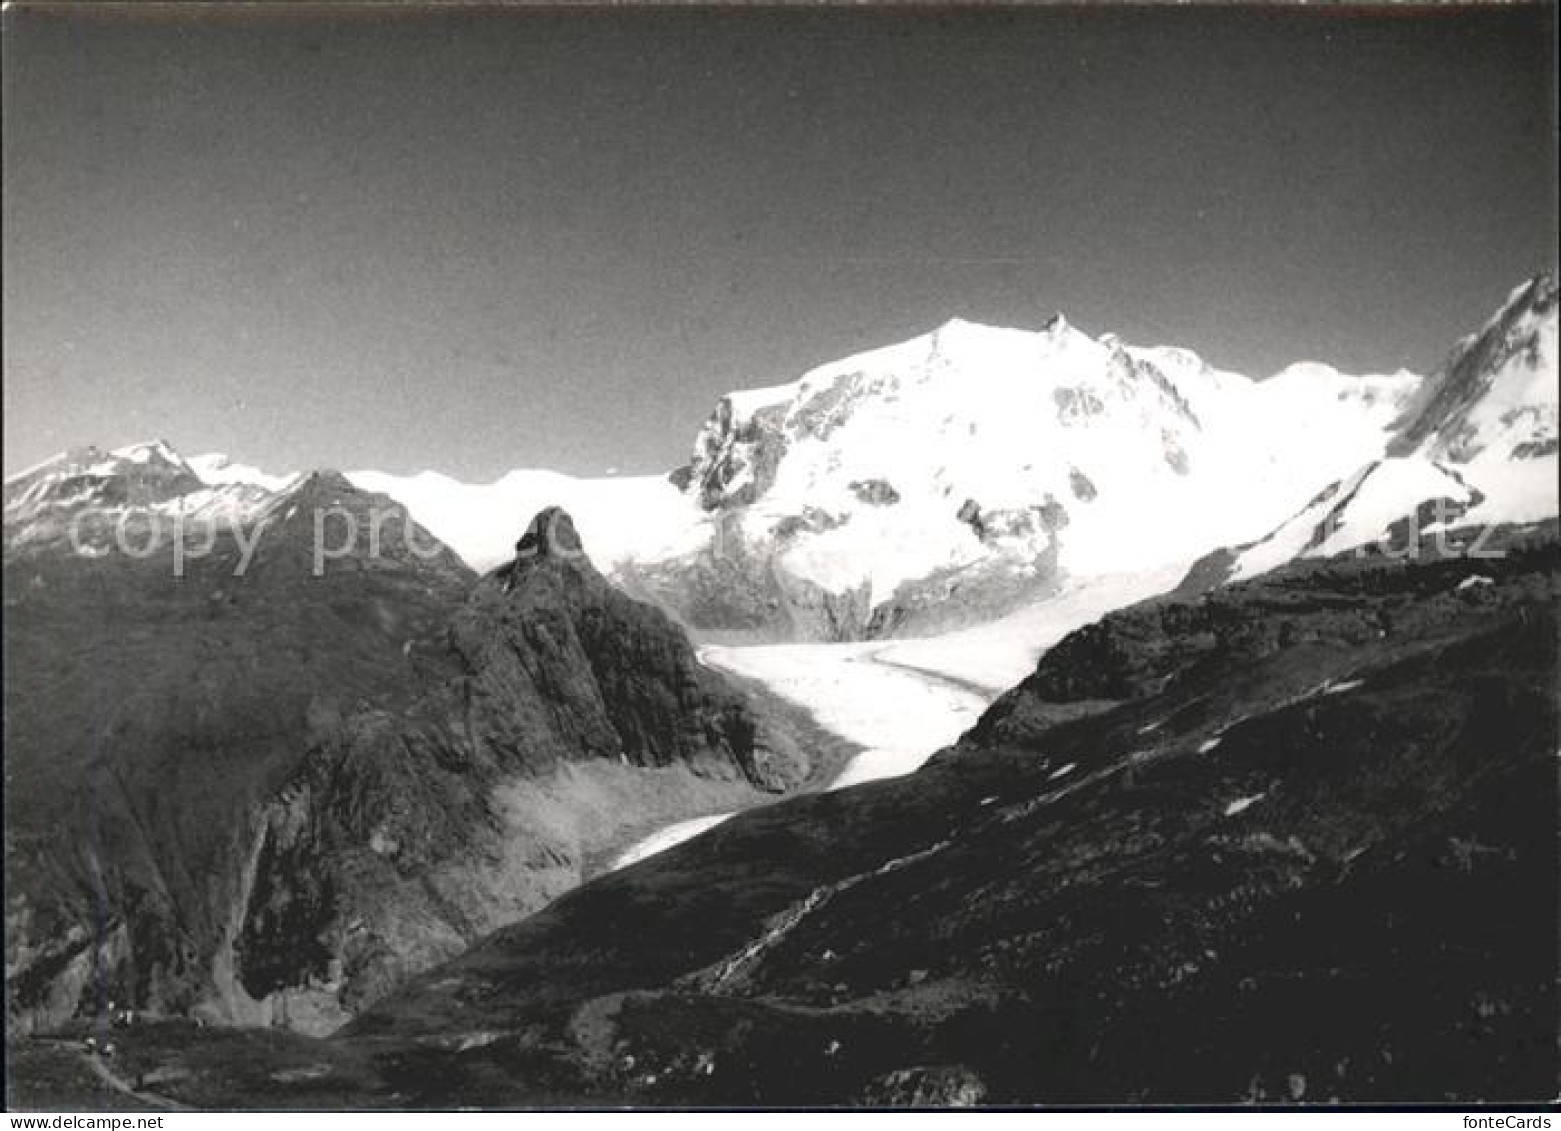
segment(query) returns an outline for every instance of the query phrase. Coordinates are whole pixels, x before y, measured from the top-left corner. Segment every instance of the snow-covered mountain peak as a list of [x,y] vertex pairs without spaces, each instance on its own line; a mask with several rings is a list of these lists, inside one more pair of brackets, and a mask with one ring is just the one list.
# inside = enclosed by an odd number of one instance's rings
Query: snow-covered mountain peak
[[1402,368],[1392,372],[1355,374],[1343,372],[1333,365],[1315,361],[1300,361],[1286,366],[1263,383],[1275,388],[1301,388],[1312,391],[1325,390],[1331,395],[1342,397],[1354,397],[1370,404],[1392,401],[1404,402],[1423,381],[1422,376]]
[[160,463],[178,467],[189,467],[186,462],[166,440],[159,439],[151,441],[143,442],[113,450],[112,455],[138,464]]
[[208,482],[166,441],[157,440],[106,451],[93,447],[72,449],[6,480],[4,491],[4,522],[7,549],[31,545],[69,544],[80,553],[104,554],[128,529],[151,530],[155,536],[203,522],[228,525],[248,520],[272,494],[268,489],[248,482]]
[[234,462],[227,454],[219,452],[209,452],[191,458],[184,462],[206,483],[213,486],[229,484],[249,484],[269,490],[282,490],[299,477],[298,473],[272,474],[252,465]]
[[5,508],[8,523],[19,514],[45,508],[94,504],[109,506],[161,501],[200,487],[201,481],[184,461],[166,442],[156,441],[106,452],[92,445],[68,450],[8,479],[5,484]]
[[1544,270],[1514,288],[1501,309],[1491,319],[1487,327],[1504,322],[1511,322],[1528,315],[1541,318],[1554,315],[1557,306],[1558,290],[1557,274],[1552,270]]
[[1539,459],[1555,456],[1558,442],[1557,321],[1558,286],[1555,275],[1547,273],[1536,276],[1512,291],[1506,303],[1479,331],[1460,340],[1441,369],[1428,380],[1406,408],[1392,449],[1397,455],[1416,450],[1457,463]]
[[1325,363],[1308,360],[1300,360],[1289,364],[1271,376],[1268,380],[1281,382],[1336,381],[1341,373],[1333,366]]
[[866,587],[871,605],[887,601],[905,584],[1005,561],[1004,570],[1038,579],[1066,569],[1089,572],[1154,567],[1238,534],[1255,538],[1271,525],[1272,507],[1297,508],[1323,484],[1381,453],[1386,431],[1415,380],[1411,375],[1356,378],[1322,366],[1299,368],[1271,384],[1217,370],[1196,353],[1172,346],[1134,347],[1109,334],[1094,339],[1058,315],[1037,331],[991,326],[955,319],[922,336],[815,368],[792,383],[724,396],[697,437],[690,465],[676,480],[751,556],[772,557],[780,574],[837,596]]
[[111,476],[139,467],[155,470],[190,471],[189,466],[166,441],[158,440],[130,445],[109,451],[90,445],[78,446],[56,454],[7,478],[7,485],[44,476],[81,475]]

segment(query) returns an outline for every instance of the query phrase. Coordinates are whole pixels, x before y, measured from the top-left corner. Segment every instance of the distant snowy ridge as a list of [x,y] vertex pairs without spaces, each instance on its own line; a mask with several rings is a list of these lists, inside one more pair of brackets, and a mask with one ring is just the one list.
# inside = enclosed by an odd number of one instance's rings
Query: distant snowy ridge
[[[91,446],[60,453],[7,479],[4,485],[4,524],[7,549],[44,544],[69,543],[84,555],[99,556],[120,545],[129,529],[142,530],[152,523],[172,530],[176,524],[186,530],[199,523],[230,524],[250,520],[274,493],[267,488],[246,482],[207,482],[165,441],[158,440],[105,451]],[[136,546],[145,544],[145,537],[138,535]]]
[[237,483],[254,485],[271,491],[283,490],[296,480],[301,473],[271,474],[251,465],[235,463],[225,454],[218,452],[209,452],[189,459],[185,462],[203,481],[212,486],[218,486]]
[[[1230,577],[1251,576],[1296,555],[1332,553],[1354,539],[1369,541],[1425,501],[1446,500],[1468,521],[1527,521],[1554,514],[1557,419],[1556,280],[1542,275],[1518,288],[1480,329],[1460,340],[1438,373],[1348,374],[1316,361],[1298,362],[1261,381],[1215,368],[1186,348],[1132,346],[1111,333],[1092,337],[1056,314],[1037,331],[988,326],[958,319],[917,337],[813,368],[792,382],[725,394],[695,436],[689,463],[668,476],[580,478],[542,469],[517,469],[488,484],[468,484],[431,470],[407,476],[363,469],[346,475],[359,488],[388,495],[479,571],[509,559],[517,532],[545,505],[569,510],[598,563],[634,593],[661,603],[693,629],[771,640],[920,635],[984,623],[1102,582],[1110,590],[1192,565],[1217,547],[1232,547]],[[121,476],[142,504],[225,508],[235,514],[296,481],[210,452],[186,461],[161,442],[108,452],[65,453],[6,481],[7,536],[27,529],[27,515],[124,495]]]
[[512,559],[516,538],[535,514],[553,504],[568,511],[596,563],[606,571],[621,560],[657,560],[688,552],[708,540],[709,519],[664,476],[577,478],[540,468],[513,471],[490,484],[466,484],[432,471],[402,477],[372,470],[349,472],[346,478],[362,489],[387,495],[406,507],[416,520],[480,572]]

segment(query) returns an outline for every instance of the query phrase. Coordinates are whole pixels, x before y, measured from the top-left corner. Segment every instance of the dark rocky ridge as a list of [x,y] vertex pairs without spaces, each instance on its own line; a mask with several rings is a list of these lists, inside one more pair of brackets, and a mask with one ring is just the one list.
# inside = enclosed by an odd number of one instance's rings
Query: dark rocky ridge
[[[328,1029],[405,976],[570,888],[632,827],[746,805],[806,778],[809,764],[786,737],[763,731],[745,695],[699,665],[684,635],[658,610],[625,597],[597,574],[561,512],[540,515],[512,565],[480,582],[397,506],[326,472],[307,478],[174,577],[169,545],[147,558],[77,556],[41,542],[6,560],[8,771],[8,1017],[22,1028],[54,1025],[80,1008],[95,1015],[108,999],[171,1014],[195,1010],[229,1021]],[[352,524],[360,541],[313,576],[316,512],[324,512],[333,548]],[[244,576],[233,576],[244,542],[260,533]],[[366,552],[373,512],[381,512],[377,553]]]

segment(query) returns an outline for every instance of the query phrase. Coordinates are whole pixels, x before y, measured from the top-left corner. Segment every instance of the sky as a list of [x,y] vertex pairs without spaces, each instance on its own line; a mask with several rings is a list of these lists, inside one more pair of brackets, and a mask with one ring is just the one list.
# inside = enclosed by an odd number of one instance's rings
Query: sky
[[1085,331],[1195,349],[1214,364],[1261,377],[1304,357],[1355,371],[1430,370],[1523,279],[1556,263],[1554,17],[1541,7],[1465,9],[547,10],[88,10],[21,6],[4,12],[4,464],[7,475],[66,447],[165,438],[187,455],[218,449],[269,469],[436,470],[478,482],[530,465],[584,474],[660,472],[686,461],[695,432],[725,390],[790,381],[814,365],[926,332],[952,317],[1034,329],[1058,309]]

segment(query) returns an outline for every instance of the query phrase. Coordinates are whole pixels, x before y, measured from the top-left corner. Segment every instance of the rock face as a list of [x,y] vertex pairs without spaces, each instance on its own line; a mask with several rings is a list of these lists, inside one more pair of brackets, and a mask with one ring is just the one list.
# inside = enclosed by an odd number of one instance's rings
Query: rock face
[[1558,877],[1554,845],[1554,736],[1559,722],[1556,599],[1561,593],[1561,551],[1554,522],[1508,537],[1496,559],[1451,554],[1410,563],[1382,554],[1299,563],[1200,598],[1147,602],[1068,637],[963,740],[911,776],[741,814],[699,840],[581,888],[423,977],[356,1020],[334,1045],[390,1057],[402,1093],[420,1103],[523,1104],[545,1098],[648,1104],[1022,1103],[1521,1100],[1553,1090]]
[[[684,635],[663,614],[616,591],[593,568],[566,513],[547,510],[530,525],[511,564],[480,581],[390,499],[361,491],[337,473],[316,473],[255,495],[211,527],[172,526],[158,510],[207,487],[132,499],[109,466],[93,472],[92,505],[122,493],[127,501],[104,521],[151,533],[145,554],[119,551],[111,528],[97,544],[60,536],[74,519],[63,485],[82,473],[57,465],[15,493],[6,546],[8,1017],[19,1029],[54,1026],[80,1009],[95,1015],[105,1003],[325,1032],[406,976],[579,883],[596,859],[646,824],[739,807],[802,780],[807,760],[785,741],[764,735],[744,695],[698,664]],[[56,501],[40,507],[46,479]]]
[[261,842],[253,887],[238,947],[244,987],[257,999],[303,982],[324,991],[344,1015],[377,998],[406,974],[531,911],[581,880],[580,834],[559,835],[571,801],[550,796],[547,812],[532,812],[514,796],[569,764],[594,762],[645,769],[681,767],[734,788],[776,792],[797,784],[807,772],[805,759],[767,746],[743,698],[697,662],[685,636],[659,610],[621,595],[595,571],[566,512],[550,507],[529,524],[512,563],[480,582],[449,624],[448,645],[457,675],[423,694],[396,715],[366,714],[349,719],[284,791],[289,808],[272,819]]

